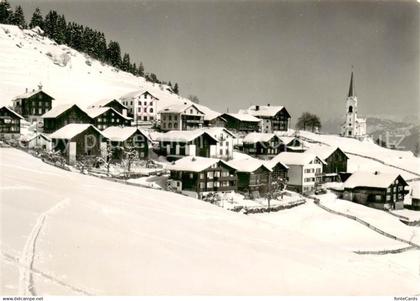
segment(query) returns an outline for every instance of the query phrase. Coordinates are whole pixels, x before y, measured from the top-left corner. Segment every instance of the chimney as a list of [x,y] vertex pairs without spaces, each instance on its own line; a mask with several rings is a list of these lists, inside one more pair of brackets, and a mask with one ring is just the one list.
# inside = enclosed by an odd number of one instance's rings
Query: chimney
[[267,106],[270,107],[270,104],[268,102]]
[[375,171],[374,174],[377,175],[379,174],[379,171]]
[[256,111],[259,111],[260,106],[258,105],[256,105],[255,108]]
[[25,88],[25,93],[28,93],[28,88]]

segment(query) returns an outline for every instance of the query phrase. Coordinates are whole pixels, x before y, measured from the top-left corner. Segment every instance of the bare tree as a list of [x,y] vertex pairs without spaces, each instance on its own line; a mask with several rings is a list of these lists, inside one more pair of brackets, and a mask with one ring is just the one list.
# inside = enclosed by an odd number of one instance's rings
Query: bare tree
[[199,104],[200,102],[199,98],[195,95],[189,95],[187,98],[194,103]]
[[271,204],[271,200],[274,199],[278,199],[280,196],[283,200],[283,191],[285,190],[286,186],[286,180],[283,178],[279,177],[276,179],[271,181],[269,185],[269,189],[266,195],[268,206],[267,208],[269,212],[270,210]]
[[307,130],[308,129],[312,131],[313,132],[317,129],[319,130],[321,127],[321,123],[320,118],[316,115],[308,112],[304,112],[298,119],[296,126],[299,129]]

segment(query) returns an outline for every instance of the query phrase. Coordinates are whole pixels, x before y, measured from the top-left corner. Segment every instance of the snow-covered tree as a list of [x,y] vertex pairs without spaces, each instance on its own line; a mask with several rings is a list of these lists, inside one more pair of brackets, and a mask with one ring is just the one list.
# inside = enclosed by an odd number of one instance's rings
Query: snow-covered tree
[[175,94],[179,94],[179,90],[178,83],[175,83],[174,88],[173,86],[173,90]]
[[131,61],[130,63],[130,58],[129,54],[125,53],[124,53],[122,61],[121,68],[124,71],[128,72],[130,71]]
[[140,62],[138,69],[138,75],[140,76],[144,76],[144,67],[142,62]]
[[41,12],[39,8],[36,8],[33,14],[30,22],[29,25],[30,28],[33,28],[37,26],[41,28],[45,27],[44,26],[44,21]]
[[119,43],[114,41],[110,41],[108,45],[106,59],[112,66],[119,68],[121,65],[121,51]]

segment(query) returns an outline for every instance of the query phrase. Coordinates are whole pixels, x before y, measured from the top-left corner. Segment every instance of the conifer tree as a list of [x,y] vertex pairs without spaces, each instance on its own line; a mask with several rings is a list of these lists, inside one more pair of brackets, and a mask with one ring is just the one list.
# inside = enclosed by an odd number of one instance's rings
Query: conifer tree
[[37,26],[41,28],[42,29],[44,25],[43,17],[42,16],[41,12],[39,8],[36,8],[32,16],[31,20],[29,24],[29,28],[33,28]]
[[24,17],[24,13],[22,8],[20,5],[16,7],[15,11],[11,17],[11,24],[16,25],[22,28],[26,28],[26,22]]
[[119,43],[114,41],[110,41],[107,49],[107,53],[106,58],[109,63],[113,66],[119,68],[121,64],[121,52],[120,48]]
[[10,24],[13,13],[10,4],[7,0],[3,0],[3,1],[0,0],[0,23],[5,24]]
[[130,70],[130,66],[131,66],[130,62],[130,58],[129,54],[125,53],[123,57],[122,63],[121,65],[121,69],[124,71],[129,72]]
[[144,67],[142,62],[140,62],[138,69],[138,75],[140,76],[144,76]]
[[179,90],[178,83],[175,83],[174,88],[173,86],[173,90],[175,94],[179,94]]

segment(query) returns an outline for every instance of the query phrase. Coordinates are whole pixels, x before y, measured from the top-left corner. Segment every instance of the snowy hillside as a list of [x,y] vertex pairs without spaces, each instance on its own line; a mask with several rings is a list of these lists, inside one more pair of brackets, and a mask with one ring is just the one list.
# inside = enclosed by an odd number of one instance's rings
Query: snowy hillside
[[58,45],[53,41],[40,35],[35,30],[21,30],[16,26],[0,24],[0,91],[2,91],[0,98],[0,105],[11,105],[11,99],[24,93],[26,89],[35,89],[41,82],[44,90],[56,99],[52,106],[64,103],[76,103],[83,107],[87,106],[101,99],[108,98],[119,98],[124,95],[135,90],[146,89],[159,98],[158,110],[174,103],[190,101],[165,90],[157,84],[146,82],[143,77],[137,77],[104,64],[64,45]]
[[157,294],[218,294],[343,295],[403,295],[419,293],[419,277],[413,266],[404,262],[418,257],[418,250],[400,254],[403,258],[390,256],[387,260],[373,256],[356,255],[350,250],[399,248],[405,246],[382,237],[368,229],[348,220],[332,216],[311,205],[268,215],[260,218],[227,211],[199,200],[175,194],[118,184],[52,167],[18,150],[2,148],[0,156],[8,160],[0,160],[1,169],[9,172],[0,174],[1,190],[0,204],[2,209],[1,272],[0,294],[106,294],[110,295]]

